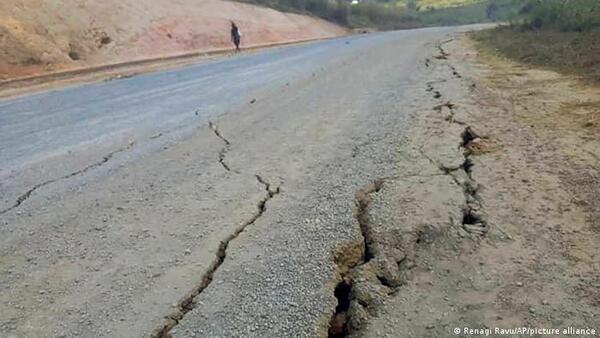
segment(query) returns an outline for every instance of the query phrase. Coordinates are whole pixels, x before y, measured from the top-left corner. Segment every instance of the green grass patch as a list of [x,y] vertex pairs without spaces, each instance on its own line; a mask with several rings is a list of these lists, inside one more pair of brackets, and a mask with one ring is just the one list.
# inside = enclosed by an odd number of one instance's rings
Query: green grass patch
[[600,1],[596,0],[528,0],[520,7],[518,20],[521,20],[520,25],[525,29],[551,29],[563,31],[575,31],[582,32],[600,28]]
[[[475,23],[498,21],[504,21],[515,15],[519,8],[518,3],[513,0],[497,0],[493,1],[479,1],[460,6],[440,8],[429,8],[421,9],[417,14],[421,24],[425,26],[448,25],[461,25]],[[493,8],[489,5],[493,2]]]
[[474,39],[483,50],[529,65],[557,71],[567,74],[576,75],[588,82],[600,84],[600,31],[586,31],[582,32],[551,30],[524,30],[512,27],[502,27],[494,29],[471,33]]

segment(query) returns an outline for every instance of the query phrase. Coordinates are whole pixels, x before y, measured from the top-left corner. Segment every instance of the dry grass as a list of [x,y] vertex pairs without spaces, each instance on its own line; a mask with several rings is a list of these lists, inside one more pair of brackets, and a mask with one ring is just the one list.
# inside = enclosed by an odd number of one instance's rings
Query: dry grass
[[530,31],[524,31],[507,27],[501,27],[496,29],[477,32],[472,35],[481,48],[519,62],[578,76],[586,82],[600,84],[600,31],[574,32],[562,32],[550,30]]

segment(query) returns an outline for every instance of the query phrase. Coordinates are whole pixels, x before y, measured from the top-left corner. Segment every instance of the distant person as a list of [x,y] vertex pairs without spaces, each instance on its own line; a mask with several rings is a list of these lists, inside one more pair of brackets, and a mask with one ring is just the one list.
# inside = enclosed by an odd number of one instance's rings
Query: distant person
[[232,21],[231,24],[231,39],[234,44],[236,48],[236,51],[240,51],[241,33],[239,29],[236,24]]

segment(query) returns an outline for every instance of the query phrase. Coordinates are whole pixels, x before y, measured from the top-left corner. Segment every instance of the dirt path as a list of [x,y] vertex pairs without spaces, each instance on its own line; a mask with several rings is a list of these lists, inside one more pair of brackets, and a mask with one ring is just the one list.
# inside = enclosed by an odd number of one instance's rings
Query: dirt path
[[[600,203],[600,136],[598,123],[600,94],[596,88],[583,88],[574,81],[550,72],[533,70],[487,55],[480,57],[469,40],[463,36],[440,45],[439,54],[429,60],[434,77],[426,90],[439,99],[441,106],[420,113],[422,123],[414,130],[414,144],[423,143],[423,154],[437,163],[454,178],[464,179],[464,173],[448,167],[429,146],[463,130],[461,148],[467,158],[466,211],[461,222],[445,209],[461,199],[456,195],[437,202],[438,195],[424,195],[421,190],[436,186],[431,183],[404,181],[374,194],[369,210],[372,221],[413,234],[402,236],[410,245],[403,245],[409,259],[406,283],[395,289],[370,311],[374,318],[353,335],[369,337],[424,337],[501,335],[500,329],[522,328],[555,329],[550,336],[584,336],[600,330],[600,281],[599,277]],[[382,219],[380,210],[390,203],[398,205],[397,212]],[[530,336],[531,332],[508,332],[503,336]],[[440,218],[438,214],[451,215],[450,221]]]

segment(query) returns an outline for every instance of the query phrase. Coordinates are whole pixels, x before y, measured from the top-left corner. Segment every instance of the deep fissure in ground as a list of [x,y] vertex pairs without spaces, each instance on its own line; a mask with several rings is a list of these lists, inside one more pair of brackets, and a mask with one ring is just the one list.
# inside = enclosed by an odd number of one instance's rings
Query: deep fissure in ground
[[[470,149],[471,144],[476,140],[481,138],[473,129],[471,126],[466,126],[461,134],[461,142],[459,146],[463,151],[464,160],[459,168],[447,168],[439,165],[439,168],[445,173],[451,175],[456,183],[462,187],[465,195],[466,203],[463,209],[462,225],[466,232],[482,235],[485,235],[489,229],[482,209],[481,200],[478,191],[478,185],[472,176],[473,160],[471,159],[472,153]],[[449,109],[450,115],[446,117],[447,121],[460,125],[467,125],[463,122],[455,119],[455,113],[456,105],[449,101],[436,106],[433,109],[441,113],[444,107]],[[438,49],[441,57],[436,58],[439,60],[447,60],[450,55],[443,47],[443,45],[453,40],[448,40],[438,44]],[[445,62],[455,78],[462,79],[462,75],[458,71],[452,64]],[[454,174],[456,170],[463,170],[467,178],[462,183]],[[427,83],[427,91],[430,92],[436,90],[432,82]]]
[[466,200],[466,205],[463,211],[463,217],[462,221],[463,227],[467,232],[475,234],[484,235],[488,232],[488,225],[486,221],[481,202],[481,199],[478,192],[479,186],[472,176],[472,169],[474,164],[471,158],[472,154],[469,149],[471,144],[476,140],[482,138],[469,126],[467,126],[461,135],[462,140],[461,145],[465,159],[462,166],[462,170],[466,173],[467,179],[463,187]]
[[[362,238],[362,250],[363,254],[361,259],[356,266],[350,267],[350,271],[341,275],[341,280],[333,291],[338,303],[329,324],[328,336],[331,338],[338,338],[345,337],[351,332],[351,328],[349,324],[350,318],[349,312],[353,294],[352,291],[353,281],[350,272],[355,269],[371,261],[375,256],[372,247],[373,240],[371,235],[371,231],[367,213],[368,213],[368,208],[372,200],[371,194],[379,192],[383,188],[384,179],[378,179],[359,191],[355,195],[355,218],[359,226]],[[379,280],[382,284],[387,282]],[[369,304],[362,304],[366,307]]]
[[[341,272],[339,281],[334,290],[334,295],[338,301],[335,311],[330,321],[328,337],[345,337],[353,332],[353,319],[352,306],[353,302],[358,302],[363,309],[370,309],[370,304],[362,299],[357,299],[353,291],[354,285],[353,272],[357,271],[377,257],[373,249],[373,241],[369,222],[368,209],[371,202],[371,194],[378,192],[382,189],[383,180],[377,180],[365,188],[358,191],[355,197],[355,216],[360,228],[363,241],[362,245],[363,253],[361,261],[354,266],[338,266]],[[443,175],[450,175],[458,186],[462,188],[466,201],[462,211],[463,215],[461,223],[464,230],[471,233],[484,235],[487,231],[487,227],[478,191],[479,187],[472,177],[472,171],[474,164],[470,147],[471,143],[479,138],[470,126],[466,126],[461,134],[461,141],[457,146],[463,150],[464,161],[456,168],[447,168],[439,164],[421,150],[422,154],[440,169]],[[466,123],[454,119],[456,105],[450,101],[434,106],[435,111],[442,112],[446,107],[451,113],[444,119],[452,124],[466,125]],[[389,281],[383,276],[376,273],[376,280],[369,283],[378,283],[391,291],[388,295],[396,291],[398,286]],[[433,86],[437,82],[444,82],[448,80],[428,81],[426,92],[433,93],[434,99],[440,99],[444,95]],[[439,55],[433,58],[440,60],[447,60],[450,54],[445,51],[442,45],[453,40],[448,40],[438,46]],[[454,78],[463,79],[454,66],[447,64]],[[415,240],[415,244],[421,243],[423,234],[419,234]],[[400,268],[407,268],[400,262],[396,262]],[[425,65],[430,66],[429,58]]]

